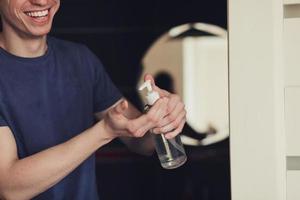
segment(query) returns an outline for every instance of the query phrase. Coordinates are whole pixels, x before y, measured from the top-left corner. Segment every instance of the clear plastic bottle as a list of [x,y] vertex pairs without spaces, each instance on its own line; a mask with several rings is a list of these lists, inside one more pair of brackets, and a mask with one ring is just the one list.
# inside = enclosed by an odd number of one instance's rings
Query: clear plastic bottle
[[[187,158],[186,154],[179,135],[171,139],[166,139],[164,135],[165,134],[156,134],[152,137],[154,137],[156,151],[160,161],[162,167],[166,169],[173,169],[178,167],[182,165],[186,162]],[[139,89],[140,90],[147,88],[147,94],[146,96],[147,104],[145,107],[145,111],[146,113],[159,98],[160,98],[158,93],[157,92],[152,90],[151,82],[152,81],[148,80],[143,83]]]

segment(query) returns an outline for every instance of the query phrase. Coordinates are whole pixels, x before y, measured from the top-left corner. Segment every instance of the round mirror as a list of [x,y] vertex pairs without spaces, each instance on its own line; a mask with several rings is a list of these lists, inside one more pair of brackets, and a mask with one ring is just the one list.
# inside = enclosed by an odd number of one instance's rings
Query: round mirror
[[[142,61],[143,70],[143,74],[148,73],[152,74],[155,78],[157,86],[180,95],[185,103],[187,112],[187,123],[188,129],[185,128],[189,134],[182,133],[182,142],[186,145],[204,146],[216,143],[225,139],[229,136],[228,92],[228,69],[227,46],[227,32],[222,28],[214,25],[202,23],[191,23],[178,26],[173,28],[155,41],[145,54]],[[140,83],[143,81],[141,77]]]

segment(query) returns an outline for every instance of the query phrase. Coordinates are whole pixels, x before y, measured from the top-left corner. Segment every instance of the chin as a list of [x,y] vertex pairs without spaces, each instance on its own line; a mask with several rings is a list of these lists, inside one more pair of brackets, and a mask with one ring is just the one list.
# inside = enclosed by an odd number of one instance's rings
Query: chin
[[47,34],[51,31],[42,31],[33,33],[31,34],[35,37],[40,37],[47,36]]
[[51,28],[51,27],[46,28],[46,27],[44,28],[37,28],[39,29],[35,28],[29,29],[26,31],[26,35],[28,35],[34,38],[38,37],[42,37],[47,35],[50,32]]

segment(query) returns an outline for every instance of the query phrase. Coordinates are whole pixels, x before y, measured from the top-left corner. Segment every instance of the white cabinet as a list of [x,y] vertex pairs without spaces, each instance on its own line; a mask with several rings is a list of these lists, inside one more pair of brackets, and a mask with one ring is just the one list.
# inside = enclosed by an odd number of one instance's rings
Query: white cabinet
[[292,171],[287,171],[287,200],[299,200],[300,198],[299,183],[300,185],[300,171],[296,171],[290,170]]
[[300,86],[300,58],[299,54],[300,50],[300,18],[290,18],[284,20],[284,58],[285,80],[285,85],[288,86],[296,86],[296,85]]
[[[300,156],[300,86],[296,86],[292,87],[287,87],[285,90],[285,129],[287,141],[287,156]],[[298,73],[299,77],[300,73]]]

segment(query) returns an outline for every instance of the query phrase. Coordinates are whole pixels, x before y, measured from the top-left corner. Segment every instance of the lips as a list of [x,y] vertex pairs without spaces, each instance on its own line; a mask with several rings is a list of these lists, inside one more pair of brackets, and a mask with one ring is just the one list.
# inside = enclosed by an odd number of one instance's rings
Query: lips
[[30,19],[31,23],[33,23],[40,26],[43,25],[47,24],[49,22],[50,18],[51,8],[47,8],[49,9],[34,10],[24,11],[24,14]]
[[28,11],[24,12],[27,16],[35,18],[39,18],[46,17],[49,15],[49,10],[51,9],[44,9],[46,10],[32,11]]

